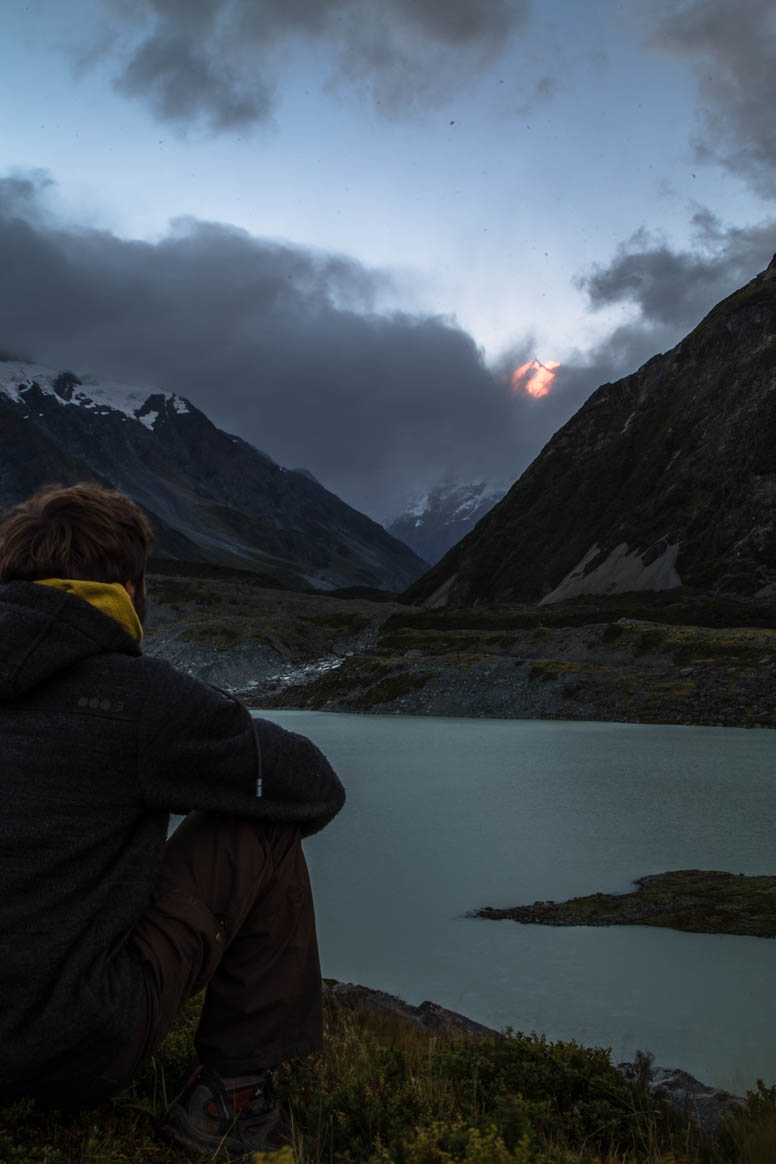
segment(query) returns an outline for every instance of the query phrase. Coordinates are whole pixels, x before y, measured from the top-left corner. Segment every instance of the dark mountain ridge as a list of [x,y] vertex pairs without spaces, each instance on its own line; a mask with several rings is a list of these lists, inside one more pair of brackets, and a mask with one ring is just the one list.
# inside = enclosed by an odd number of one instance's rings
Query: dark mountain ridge
[[403,595],[406,600],[431,605],[465,605],[500,602],[551,602],[582,595],[685,587],[711,594],[730,594],[765,599],[776,597],[776,255],[767,269],[721,303],[672,351],[654,357],[632,375],[600,387],[553,438],[506,495],[457,546]]
[[118,385],[83,383],[72,372],[55,373],[36,365],[8,362],[0,365],[0,509],[12,506],[41,484],[54,481],[66,483],[95,478],[124,490],[148,511],[156,532],[155,555],[267,571],[294,585],[311,584],[325,588],[354,585],[395,589],[405,586],[423,570],[424,562],[375,522],[350,507],[304,472],[286,470],[243,440],[222,431],[188,401],[173,394],[143,392]]

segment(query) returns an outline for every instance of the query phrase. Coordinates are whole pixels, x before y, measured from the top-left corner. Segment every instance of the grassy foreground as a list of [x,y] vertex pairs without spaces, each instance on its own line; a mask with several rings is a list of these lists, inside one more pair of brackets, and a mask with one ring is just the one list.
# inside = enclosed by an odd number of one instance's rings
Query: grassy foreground
[[[482,1042],[443,1042],[400,1023],[385,1025],[340,1011],[328,1013],[324,1053],[289,1066],[280,1074],[279,1087],[291,1116],[291,1145],[278,1154],[254,1157],[254,1164],[539,1164],[771,1164],[776,1156],[776,1087],[749,1095],[747,1107],[727,1122],[716,1142],[707,1138],[615,1072],[605,1051],[518,1034]],[[199,1004],[193,1001],[157,1055],[133,1088],[98,1110],[71,1116],[41,1112],[25,1100],[0,1111],[0,1161],[20,1164],[182,1164],[193,1156],[166,1148],[154,1137],[155,1124],[194,1066],[192,1040]]]

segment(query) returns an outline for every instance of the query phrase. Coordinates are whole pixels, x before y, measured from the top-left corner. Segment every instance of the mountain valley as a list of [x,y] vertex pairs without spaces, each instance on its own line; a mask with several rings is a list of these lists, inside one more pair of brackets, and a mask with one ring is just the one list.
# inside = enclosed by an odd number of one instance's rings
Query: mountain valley
[[[325,490],[307,472],[286,470],[245,442],[218,429],[180,396],[121,389],[10,362],[0,365],[0,504],[7,508],[43,481],[96,477],[124,489],[145,507],[157,529],[149,588],[152,603],[145,649],[245,698],[251,705],[421,715],[600,720],[776,728],[776,258],[765,272],[717,306],[674,351],[655,357],[631,376],[597,390],[505,495],[427,574],[414,551]],[[498,493],[483,482],[432,491],[406,520],[452,528],[488,508]]]

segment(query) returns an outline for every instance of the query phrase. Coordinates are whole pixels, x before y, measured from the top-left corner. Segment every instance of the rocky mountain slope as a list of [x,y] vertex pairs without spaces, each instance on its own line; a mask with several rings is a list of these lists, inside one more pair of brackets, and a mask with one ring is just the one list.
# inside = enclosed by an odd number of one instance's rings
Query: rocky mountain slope
[[776,255],[767,270],[714,308],[692,333],[668,353],[655,356],[634,374],[600,388],[554,437],[499,504],[428,573],[406,592],[405,599],[429,605],[461,605],[500,602],[552,602],[580,595],[683,587],[707,593],[772,598],[776,593]]
[[426,564],[373,520],[351,508],[304,472],[286,470],[240,438],[221,431],[190,402],[174,394],[152,393],[111,383],[83,382],[71,372],[57,372],[32,364],[0,361],[0,509],[9,508],[43,483],[97,479],[123,489],[148,511],[156,532],[155,553],[166,557],[236,566],[269,572],[295,585],[311,584],[324,588],[356,585],[397,590],[409,584]]
[[386,525],[388,532],[409,546],[427,562],[434,564],[454,545],[469,533],[477,523],[504,495],[509,487],[509,482],[497,482],[482,479],[469,483],[442,483],[421,496],[401,515]]

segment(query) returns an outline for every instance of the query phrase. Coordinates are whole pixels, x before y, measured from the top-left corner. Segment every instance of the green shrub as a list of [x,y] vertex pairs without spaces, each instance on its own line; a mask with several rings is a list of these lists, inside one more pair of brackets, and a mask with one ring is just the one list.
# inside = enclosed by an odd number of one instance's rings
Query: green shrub
[[756,1090],[748,1093],[744,1107],[727,1117],[720,1129],[719,1140],[710,1157],[711,1164],[772,1164],[776,1159],[776,1086],[767,1087],[759,1080]]
[[[278,1091],[290,1120],[290,1146],[276,1156],[255,1157],[251,1164],[774,1164],[776,1139],[776,1089],[760,1088],[724,1126],[718,1144],[691,1128],[641,1088],[630,1083],[611,1067],[608,1051],[518,1033],[479,1041],[442,1041],[397,1020],[375,1019],[327,1008],[323,1053],[287,1064],[278,1074]],[[40,1111],[26,1100],[0,1110],[0,1162],[10,1164],[192,1164],[191,1155],[165,1146],[155,1137],[154,1125],[183,1085],[195,1062],[193,1039],[200,1000],[192,1000],[143,1074],[130,1089],[98,1110],[70,1116]]]
[[654,627],[642,632],[636,641],[633,652],[634,656],[640,656],[646,654],[653,654],[658,653],[665,640],[667,632],[665,628],[661,627]]

